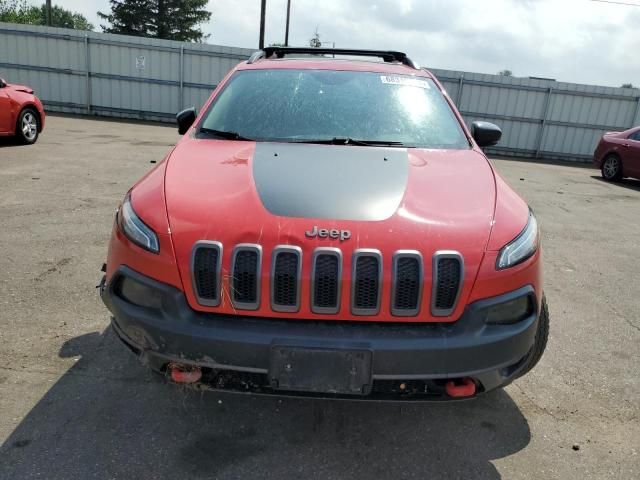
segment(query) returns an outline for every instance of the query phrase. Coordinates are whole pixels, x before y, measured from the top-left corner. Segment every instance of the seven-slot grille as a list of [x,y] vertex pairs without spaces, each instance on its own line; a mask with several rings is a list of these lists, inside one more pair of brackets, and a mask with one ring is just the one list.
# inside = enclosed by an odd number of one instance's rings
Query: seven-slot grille
[[[272,310],[282,312],[298,312],[301,305],[301,284],[303,259],[302,250],[296,246],[282,245],[273,249],[270,267],[270,302]],[[424,279],[422,255],[417,251],[399,250],[393,256],[392,262],[390,307],[393,316],[417,316],[420,312]],[[233,249],[228,283],[230,301],[236,309],[255,310],[260,307],[262,260],[262,247],[254,244],[239,244]],[[342,275],[342,252],[336,248],[318,248],[313,253],[311,261],[310,307],[312,312],[319,314],[337,314],[340,310]],[[358,249],[353,252],[351,275],[351,313],[355,315],[375,315],[379,313],[382,293],[382,255],[378,250]],[[431,314],[435,316],[449,316],[455,310],[464,275],[463,259],[459,253],[450,251],[439,251],[434,254],[432,264]],[[219,306],[224,288],[221,274],[222,254],[222,243],[203,241],[195,243],[192,256],[192,281],[197,300],[201,304],[207,306]]]

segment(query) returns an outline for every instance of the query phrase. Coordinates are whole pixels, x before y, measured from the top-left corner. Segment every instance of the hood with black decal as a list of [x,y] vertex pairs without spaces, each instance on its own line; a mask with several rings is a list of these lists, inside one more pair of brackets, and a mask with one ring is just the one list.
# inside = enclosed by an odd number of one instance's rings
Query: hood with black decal
[[[344,258],[344,268],[349,269],[352,252],[357,249],[375,249],[380,251],[384,262],[389,262],[398,250],[418,250],[426,260],[439,250],[454,250],[465,253],[465,296],[469,292],[487,246],[492,224],[496,195],[495,177],[486,157],[473,150],[429,150],[381,147],[270,143],[185,138],[177,145],[168,162],[165,177],[165,194],[168,218],[177,263],[184,283],[189,281],[191,252],[195,243],[204,240],[220,242],[223,247],[223,271],[227,274],[233,248],[240,244],[260,245],[263,254],[264,275],[268,275],[271,252],[278,246],[286,245],[300,247],[303,255],[303,283],[309,274],[306,266],[317,247],[339,248]],[[193,308],[202,308],[193,300]]]
[[389,147],[344,146],[307,144],[263,143],[201,139],[186,139],[177,145],[166,168],[165,189],[169,222],[177,247],[186,236],[186,248],[196,239],[218,240],[233,244],[270,241],[276,243],[305,242],[304,232],[315,226],[328,229],[350,230],[353,248],[378,247],[379,243],[406,244],[406,248],[415,248],[426,242],[454,248],[484,247],[489,236],[495,201],[495,179],[486,158],[472,150],[426,150]]

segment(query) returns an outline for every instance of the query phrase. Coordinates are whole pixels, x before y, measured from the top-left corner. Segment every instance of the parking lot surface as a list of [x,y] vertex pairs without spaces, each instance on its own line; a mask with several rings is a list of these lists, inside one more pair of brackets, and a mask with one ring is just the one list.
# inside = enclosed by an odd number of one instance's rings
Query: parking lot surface
[[546,355],[532,372],[509,387],[469,402],[438,404],[390,404],[275,398],[212,393],[196,393],[157,381],[117,340],[109,328],[109,314],[95,292],[116,207],[132,183],[164,156],[179,137],[174,127],[51,116],[37,145],[22,148],[0,138],[0,453],[0,479],[177,478],[393,478],[640,479],[640,181],[606,184],[595,169],[495,159],[498,170],[529,201],[541,224],[545,266],[545,287],[551,314],[551,333]]

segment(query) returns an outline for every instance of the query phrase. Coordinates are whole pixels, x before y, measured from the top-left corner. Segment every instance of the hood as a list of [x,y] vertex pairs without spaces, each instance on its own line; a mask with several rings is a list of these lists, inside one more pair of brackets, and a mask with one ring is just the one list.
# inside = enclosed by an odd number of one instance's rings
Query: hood
[[[316,247],[339,247],[346,259],[356,248],[373,248],[381,251],[385,262],[398,250],[419,250],[427,262],[436,250],[457,250],[465,255],[465,277],[474,278],[488,242],[494,211],[496,190],[493,172],[485,156],[473,150],[429,150],[348,146],[240,142],[185,138],[175,149],[168,163],[165,181],[167,210],[178,264],[184,279],[188,279],[189,260],[194,242],[201,240],[220,241],[224,246],[224,259],[230,258],[232,247],[240,243],[261,244],[266,256],[277,245],[299,245],[308,259]],[[351,232],[348,239],[315,236],[309,239],[304,233],[315,228]]]
[[32,94],[34,93],[34,90],[28,86],[16,84],[7,84],[6,88],[8,88],[12,90]]
[[[489,164],[482,155],[472,150],[428,150],[330,145],[262,143],[188,139],[177,146],[167,167],[166,182],[167,207],[172,231],[176,235],[195,229],[208,236],[228,235],[231,225],[235,231],[257,232],[272,224],[281,225],[281,231],[275,235],[282,241],[287,236],[282,227],[298,225],[347,226],[365,231],[387,224],[398,234],[427,234],[431,239],[447,232],[458,233],[462,230],[481,231],[483,239],[488,236],[495,203],[495,180]],[[243,238],[244,243],[257,239]]]

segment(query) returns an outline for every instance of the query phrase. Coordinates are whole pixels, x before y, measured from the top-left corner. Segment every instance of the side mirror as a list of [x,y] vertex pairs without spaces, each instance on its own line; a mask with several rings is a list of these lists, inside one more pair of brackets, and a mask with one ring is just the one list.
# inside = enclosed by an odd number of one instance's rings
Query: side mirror
[[473,138],[480,147],[486,147],[496,145],[499,141],[501,139],[502,133],[501,129],[495,124],[483,121],[477,121],[472,123],[471,129]]
[[197,115],[195,107],[191,107],[180,112],[176,115],[176,119],[178,126],[178,130],[180,135],[184,135],[189,129],[192,125],[196,119]]
[[1,78],[0,79],[0,88],[3,88],[7,86],[7,84],[5,80]]

